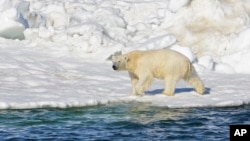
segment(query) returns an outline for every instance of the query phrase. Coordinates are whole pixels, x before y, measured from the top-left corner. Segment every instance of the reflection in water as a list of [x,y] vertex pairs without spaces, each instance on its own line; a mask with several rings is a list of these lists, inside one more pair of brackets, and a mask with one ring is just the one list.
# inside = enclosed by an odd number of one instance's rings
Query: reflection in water
[[128,107],[128,115],[130,115],[131,121],[137,122],[142,124],[146,124],[158,121],[167,120],[176,120],[180,119],[186,115],[187,114],[188,114],[189,109],[173,109],[161,107],[151,107],[147,106],[144,104],[135,104]]

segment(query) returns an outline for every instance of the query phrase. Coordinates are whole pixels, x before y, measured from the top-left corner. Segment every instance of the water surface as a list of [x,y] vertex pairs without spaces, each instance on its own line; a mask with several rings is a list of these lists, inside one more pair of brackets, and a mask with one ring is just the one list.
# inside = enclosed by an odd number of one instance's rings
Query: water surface
[[80,108],[60,109],[38,109],[16,110],[0,110],[0,139],[3,140],[80,140],[162,140],[179,140],[183,141],[190,140],[194,141],[207,140],[220,140],[222,141],[229,140],[229,124],[250,124],[250,105],[238,107],[214,108],[195,108],[175,109],[152,107],[146,104],[131,104],[125,103],[127,104],[118,104]]

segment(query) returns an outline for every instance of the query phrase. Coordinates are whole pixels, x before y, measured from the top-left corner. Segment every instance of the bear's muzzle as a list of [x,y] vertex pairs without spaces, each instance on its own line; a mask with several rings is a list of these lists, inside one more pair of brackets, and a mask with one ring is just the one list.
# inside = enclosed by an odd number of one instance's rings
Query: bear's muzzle
[[119,69],[114,65],[111,67],[115,70]]

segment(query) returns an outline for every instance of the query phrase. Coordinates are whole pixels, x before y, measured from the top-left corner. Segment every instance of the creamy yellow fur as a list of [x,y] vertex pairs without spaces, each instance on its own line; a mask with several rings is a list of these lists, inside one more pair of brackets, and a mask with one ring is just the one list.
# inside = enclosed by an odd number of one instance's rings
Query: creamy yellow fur
[[189,84],[193,86],[199,94],[204,94],[205,88],[202,82],[196,72],[195,69],[187,57],[175,51],[168,49],[160,49],[162,50],[140,51],[133,51],[129,53],[122,55],[113,57],[113,65],[119,70],[127,70],[131,79],[133,90],[132,95],[144,95],[144,91],[150,86],[154,78],[161,79],[165,81],[165,88],[163,93],[170,96],[174,95],[175,87],[178,80],[182,79],[186,80]]

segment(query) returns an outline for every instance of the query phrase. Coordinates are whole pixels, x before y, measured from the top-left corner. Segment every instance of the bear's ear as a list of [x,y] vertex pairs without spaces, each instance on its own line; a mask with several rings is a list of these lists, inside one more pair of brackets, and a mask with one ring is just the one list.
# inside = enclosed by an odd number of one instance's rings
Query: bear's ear
[[124,56],[124,59],[127,63],[129,60],[128,56]]
[[117,56],[113,55],[111,56],[111,60],[113,60],[117,58],[115,57]]

